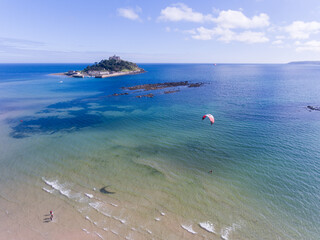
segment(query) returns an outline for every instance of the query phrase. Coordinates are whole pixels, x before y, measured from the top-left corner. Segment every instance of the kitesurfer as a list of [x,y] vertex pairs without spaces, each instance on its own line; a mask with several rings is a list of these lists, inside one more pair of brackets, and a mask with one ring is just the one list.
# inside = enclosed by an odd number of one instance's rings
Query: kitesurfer
[[203,116],[202,119],[203,120],[207,117],[208,117],[211,123],[211,126],[213,124],[215,120],[214,121],[214,117],[210,114],[207,114]]

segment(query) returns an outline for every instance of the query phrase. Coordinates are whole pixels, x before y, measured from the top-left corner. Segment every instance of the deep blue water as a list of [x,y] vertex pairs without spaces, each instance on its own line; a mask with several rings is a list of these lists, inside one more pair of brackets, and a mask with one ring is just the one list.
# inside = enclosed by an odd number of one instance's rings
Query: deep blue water
[[[165,180],[159,180],[158,175],[151,179],[163,186],[172,198],[172,211],[185,217],[196,218],[200,216],[212,217],[211,221],[221,226],[225,221],[231,224],[235,223],[243,225],[234,239],[271,239],[277,236],[283,239],[316,239],[320,234],[319,224],[320,217],[320,111],[308,111],[307,105],[320,106],[320,67],[316,65],[234,64],[139,64],[147,73],[102,79],[89,78],[79,79],[47,75],[51,73],[82,69],[89,64],[0,64],[0,118],[2,126],[8,130],[3,138],[16,139],[17,143],[42,136],[49,139],[61,134],[66,135],[89,130],[93,132],[103,130],[102,136],[112,142],[112,136],[121,136],[129,142],[127,147],[121,150],[123,154],[138,154],[138,159],[155,158],[151,160],[145,160],[161,173],[162,166],[188,180],[180,183],[182,189],[176,190]],[[145,92],[125,90],[121,87],[150,83],[177,82],[204,83],[198,88],[176,87],[179,92],[164,94],[165,89]],[[198,204],[202,205],[197,213],[188,214],[180,211],[176,206],[175,199],[193,196],[190,189],[200,196],[197,200],[182,201],[182,205],[194,207]],[[7,153],[0,161],[2,179],[16,169],[10,158],[11,154]],[[202,121],[200,117],[209,112],[215,117],[215,123],[211,127],[207,119]],[[211,210],[208,192],[215,194],[215,212]],[[36,161],[26,163],[23,158],[19,164],[20,169],[29,164],[40,164]],[[135,96],[151,93],[155,93],[153,98],[138,98]],[[45,171],[39,166],[39,173],[31,173],[37,178],[41,178]],[[230,209],[223,211],[224,201],[230,201]],[[86,142],[88,152],[93,151],[93,143]],[[211,190],[201,192],[198,188],[202,185]],[[113,93],[130,93],[123,96],[111,96]],[[69,163],[60,162],[56,166],[65,165],[66,170]],[[206,174],[213,168],[214,176]],[[190,180],[195,185],[183,185]],[[25,174],[15,173],[23,178]],[[121,183],[117,189],[123,189]],[[222,222],[221,215],[226,218]],[[100,163],[95,163],[98,169]]]

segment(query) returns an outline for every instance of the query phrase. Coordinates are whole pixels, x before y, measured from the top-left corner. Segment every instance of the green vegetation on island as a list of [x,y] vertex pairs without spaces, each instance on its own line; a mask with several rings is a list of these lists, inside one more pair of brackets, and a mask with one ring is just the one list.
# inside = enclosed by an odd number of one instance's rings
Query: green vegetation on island
[[137,64],[127,61],[122,60],[119,56],[113,56],[109,57],[109,60],[102,60],[90,66],[88,66],[84,69],[80,71],[78,69],[77,71],[71,70],[67,72],[54,74],[55,75],[65,75],[71,77],[79,78],[90,77],[102,78],[118,76],[132,74],[137,74],[145,72],[142,68],[138,67]]
[[100,62],[96,62],[95,64],[91,66],[87,66],[83,71],[85,72],[94,71],[98,71],[117,72],[136,71],[141,69],[137,66],[137,64],[127,61],[121,60],[120,57],[116,56],[112,56],[114,57],[110,57],[109,60],[101,60]]

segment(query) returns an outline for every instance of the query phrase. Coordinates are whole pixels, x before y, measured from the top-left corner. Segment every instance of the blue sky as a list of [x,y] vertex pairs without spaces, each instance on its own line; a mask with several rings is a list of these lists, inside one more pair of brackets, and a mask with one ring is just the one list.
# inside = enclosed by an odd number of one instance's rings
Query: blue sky
[[178,0],[174,1],[168,0],[92,0],[88,1],[80,0],[0,0],[0,63],[73,62],[95,62],[114,54],[120,55],[124,59],[140,63],[279,63],[285,63],[290,61],[309,60],[320,60],[320,0]]

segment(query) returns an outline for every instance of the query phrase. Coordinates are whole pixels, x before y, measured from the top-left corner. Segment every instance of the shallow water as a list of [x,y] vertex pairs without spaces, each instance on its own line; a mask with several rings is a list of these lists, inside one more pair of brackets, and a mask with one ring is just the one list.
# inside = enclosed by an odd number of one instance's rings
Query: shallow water
[[[18,188],[26,189],[30,192],[42,189],[42,194],[53,199],[63,199],[70,207],[77,210],[79,219],[91,222],[101,232],[108,232],[121,237],[171,239],[206,236],[215,239],[317,239],[320,233],[318,225],[320,221],[319,189],[320,183],[320,143],[319,139],[320,112],[306,110],[307,105],[320,105],[319,67],[310,65],[249,65],[223,64],[215,66],[208,64],[140,64],[147,72],[143,74],[103,79],[86,78],[78,79],[46,75],[50,73],[84,68],[87,64],[45,64],[35,65],[0,64],[0,147],[0,197],[13,202]],[[129,96],[109,96],[113,93],[125,92],[121,87],[149,83],[171,82],[172,81],[204,82],[203,86],[197,88],[179,87],[180,92],[165,95],[163,90],[156,90],[154,98],[137,98],[135,96],[150,93],[129,91]],[[214,125],[200,118],[206,113],[212,113],[216,119]],[[32,202],[33,194],[26,194],[24,202]],[[5,211],[6,207],[2,202],[1,210]]]

